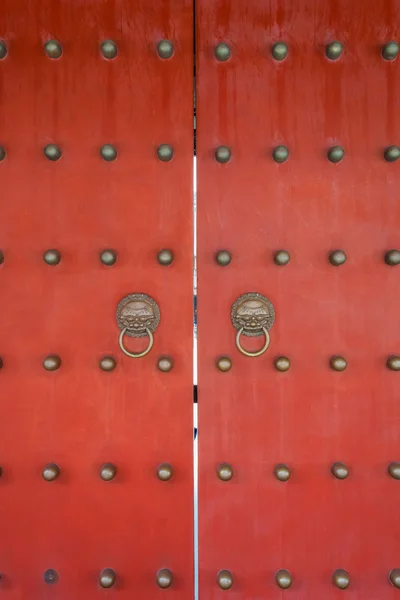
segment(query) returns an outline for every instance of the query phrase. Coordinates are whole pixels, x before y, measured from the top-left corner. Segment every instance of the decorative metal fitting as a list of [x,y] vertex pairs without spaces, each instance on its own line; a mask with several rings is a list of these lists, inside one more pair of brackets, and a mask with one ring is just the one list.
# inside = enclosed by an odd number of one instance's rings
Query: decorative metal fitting
[[116,363],[117,365],[115,358],[112,356],[106,356],[102,357],[99,364],[101,369],[102,370],[108,372],[113,371],[116,367]]
[[393,60],[398,56],[400,48],[398,43],[394,41],[391,41],[387,43],[382,47],[382,56],[384,60],[392,61]]
[[283,60],[287,57],[288,53],[288,47],[286,43],[282,42],[278,42],[273,45],[271,52],[273,57],[276,61],[281,61]]
[[333,41],[326,46],[325,51],[327,58],[331,60],[337,60],[342,55],[343,49],[343,45],[338,41]]
[[163,59],[168,59],[172,57],[174,53],[174,48],[172,42],[168,40],[162,40],[158,43],[157,50],[158,56]]
[[117,56],[118,52],[118,48],[115,42],[111,40],[104,40],[101,44],[100,49],[103,56],[105,58],[109,60],[113,59]]
[[173,581],[173,574],[171,570],[167,568],[161,568],[157,573],[156,578],[156,582],[159,587],[164,589],[168,588],[172,585]]
[[396,569],[392,569],[389,573],[389,580],[392,585],[397,588],[400,588],[400,568],[394,568]]
[[0,41],[0,60],[2,60],[7,56],[8,52],[7,46],[6,45],[4,41]]
[[400,356],[398,355],[392,355],[388,357],[386,364],[389,369],[395,371],[400,371]]
[[346,479],[349,475],[349,469],[344,463],[340,462],[335,462],[331,467],[331,472],[334,477],[341,480]]
[[54,584],[58,583],[59,579],[59,576],[57,571],[53,569],[49,569],[45,571],[44,576],[44,580],[46,584]]
[[2,146],[0,146],[0,162],[4,160],[5,159],[7,154],[6,149]]
[[44,49],[45,48],[46,53],[49,58],[53,59],[57,59],[61,57],[62,55],[62,47],[60,43],[56,40],[50,40],[45,43]]
[[219,478],[223,481],[228,481],[232,479],[233,475],[233,469],[231,465],[227,463],[221,463],[217,468],[217,474]]
[[222,372],[228,372],[232,367],[232,362],[230,358],[226,356],[222,356],[217,359],[216,364],[218,369]]
[[223,590],[227,590],[231,588],[233,584],[233,576],[231,572],[229,570],[223,569],[224,570],[220,570],[217,574],[216,580],[219,587]]
[[279,464],[275,466],[274,470],[274,474],[277,479],[282,482],[284,482],[288,481],[291,475],[291,473],[289,467],[285,464]]
[[0,249],[0,264],[1,266],[4,262],[4,254]]
[[396,145],[394,145],[387,147],[384,151],[384,157],[387,162],[393,162],[397,161],[400,157],[400,147]]
[[163,249],[159,251],[157,255],[157,259],[160,265],[164,266],[168,266],[173,263],[174,257],[173,253],[171,250],[167,249]]
[[[119,338],[119,344],[122,351],[128,356],[132,358],[139,358],[144,356],[150,352],[154,342],[153,333],[158,326],[160,321],[160,312],[159,307],[155,300],[146,294],[140,293],[134,293],[123,298],[118,304],[116,316],[118,325],[121,330]],[[124,347],[123,340],[125,335],[132,337],[149,337],[149,342],[148,347],[144,351],[137,353],[131,353]]]
[[58,250],[54,249],[50,249],[45,251],[43,255],[43,259],[47,264],[51,266],[55,266],[59,264],[61,260],[61,254]]
[[390,250],[385,253],[385,261],[387,265],[392,266],[396,266],[400,264],[400,250],[394,249]]
[[162,144],[158,146],[157,153],[159,160],[163,162],[167,162],[171,161],[174,155],[174,151],[172,146],[169,144]]
[[100,572],[99,579],[99,583],[102,588],[110,588],[115,584],[116,580],[116,574],[114,570],[110,568],[105,568]]
[[214,52],[215,57],[218,61],[223,62],[228,60],[231,56],[231,51],[229,45],[223,42],[221,42],[215,47]]
[[332,163],[339,163],[344,157],[345,152],[344,151],[343,147],[339,146],[334,146],[330,148],[329,148],[327,152],[327,156],[328,160]]
[[280,569],[275,575],[275,579],[278,586],[283,589],[288,589],[292,584],[292,577],[289,571],[285,569]]
[[118,155],[117,149],[112,145],[110,144],[105,144],[101,147],[100,152],[100,154],[104,161],[109,162],[115,161]]
[[50,371],[55,371],[59,369],[61,365],[61,360],[59,356],[55,355],[48,355],[43,361],[43,366],[45,370]]
[[337,587],[340,589],[346,589],[349,587],[350,583],[350,578],[348,572],[343,569],[337,569],[333,574],[332,579],[332,583]]
[[44,480],[49,481],[53,481],[60,476],[60,469],[58,465],[54,463],[50,463],[45,466],[42,472],[42,476]]
[[173,366],[173,361],[171,357],[167,356],[163,356],[158,359],[158,364],[157,362],[158,369],[162,372],[168,372],[172,370]]
[[288,264],[290,260],[290,255],[288,251],[284,250],[280,250],[275,253],[274,257],[274,261],[277,266],[284,266]]
[[110,481],[114,479],[116,475],[117,471],[117,469],[115,465],[111,463],[106,463],[101,466],[100,471],[100,478],[104,481]]
[[[256,292],[249,292],[239,297],[233,304],[231,308],[231,318],[233,326],[238,330],[236,337],[236,344],[241,353],[250,357],[256,357],[261,355],[268,349],[270,342],[270,338],[269,331],[273,326],[275,318],[275,310],[270,300],[261,294]],[[265,336],[265,344],[259,351],[253,352],[248,352],[241,346],[240,339],[242,334],[250,337]]]
[[388,466],[388,472],[391,477],[397,480],[400,480],[400,462],[391,462]]
[[342,250],[333,250],[329,255],[329,259],[330,263],[334,266],[339,266],[345,263],[347,259],[346,253]]
[[221,250],[219,251],[218,251],[215,257],[217,264],[224,267],[230,264],[232,257],[230,252],[226,250]]
[[117,259],[117,255],[116,251],[109,249],[104,249],[100,254],[100,260],[104,265],[108,266],[112,266],[116,263]]
[[287,147],[283,145],[279,145],[273,149],[272,154],[273,160],[278,163],[283,163],[287,161],[289,156],[289,151]]
[[47,144],[44,149],[44,153],[47,159],[54,162],[59,160],[61,158],[62,154],[60,147],[55,144]]
[[226,146],[219,146],[215,151],[215,157],[216,161],[222,164],[225,164],[229,162],[231,158],[231,150]]
[[171,465],[167,463],[163,463],[158,466],[157,471],[157,477],[162,481],[166,481],[170,480],[173,474],[173,469]]
[[281,356],[275,359],[274,363],[275,369],[281,372],[285,372],[289,370],[291,365],[289,357]]
[[336,371],[344,371],[347,367],[347,362],[345,358],[341,356],[332,356],[330,359],[330,368]]

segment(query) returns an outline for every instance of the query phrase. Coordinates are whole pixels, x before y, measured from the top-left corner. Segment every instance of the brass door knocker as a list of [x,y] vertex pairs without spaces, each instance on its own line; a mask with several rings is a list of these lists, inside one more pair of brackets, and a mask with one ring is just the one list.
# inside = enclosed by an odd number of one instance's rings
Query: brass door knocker
[[[119,337],[119,344],[122,351],[128,356],[132,358],[139,358],[148,354],[152,348],[154,342],[153,333],[159,324],[160,320],[160,312],[159,307],[155,301],[147,294],[139,293],[134,293],[123,298],[118,305],[116,315],[118,325],[121,330]],[[127,350],[124,345],[124,335],[131,337],[143,337],[148,336],[150,342],[144,351],[137,353],[133,353]]]
[[[269,331],[273,326],[275,318],[275,311],[273,305],[270,300],[261,294],[254,292],[249,292],[239,297],[233,304],[231,310],[231,318],[233,325],[238,331],[236,337],[236,344],[241,353],[250,357],[257,357],[263,354],[268,348],[270,344],[270,336]],[[241,335],[252,337],[264,335],[265,339],[264,345],[259,351],[253,352],[249,352],[243,348],[240,341]]]

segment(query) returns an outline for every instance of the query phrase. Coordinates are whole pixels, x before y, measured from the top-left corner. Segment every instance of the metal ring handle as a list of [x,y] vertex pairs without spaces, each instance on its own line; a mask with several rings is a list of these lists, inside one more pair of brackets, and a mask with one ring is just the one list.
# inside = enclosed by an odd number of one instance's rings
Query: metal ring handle
[[236,338],[236,344],[241,353],[249,357],[257,357],[263,354],[268,348],[270,344],[270,336],[268,330],[264,327],[262,328],[265,336],[265,343],[262,349],[256,352],[249,352],[244,349],[240,343],[240,337],[245,327],[241,327],[238,331]]
[[139,358],[143,357],[149,353],[153,346],[154,340],[152,332],[147,328],[145,328],[147,334],[149,338],[149,343],[147,348],[143,352],[139,353],[132,353],[127,350],[124,346],[123,341],[124,336],[128,328],[126,326],[121,332],[119,338],[119,345],[122,351],[128,356],[132,358]]

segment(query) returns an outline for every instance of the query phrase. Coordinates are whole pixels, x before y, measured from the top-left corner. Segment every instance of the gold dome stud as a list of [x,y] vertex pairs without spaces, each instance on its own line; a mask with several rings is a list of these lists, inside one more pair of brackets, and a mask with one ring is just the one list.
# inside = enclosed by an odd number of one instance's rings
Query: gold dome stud
[[115,584],[116,580],[116,574],[114,570],[110,568],[105,568],[101,570],[99,577],[99,583],[102,588],[110,588]]
[[6,160],[5,159],[7,155],[6,149],[2,146],[0,146],[0,162],[4,160]]
[[159,587],[164,589],[168,588],[172,585],[173,581],[173,574],[171,570],[167,568],[161,568],[157,573],[156,578],[156,582]]
[[44,580],[46,584],[51,584],[49,585],[56,584],[59,580],[59,576],[56,570],[52,569],[47,569],[44,573]]
[[339,266],[343,265],[346,261],[347,257],[346,253],[342,250],[333,250],[329,255],[329,259],[330,263],[334,266]]
[[330,359],[330,365],[331,369],[337,371],[341,372],[345,370],[347,367],[347,362],[345,358],[341,356],[332,356]]
[[221,42],[215,47],[214,52],[215,57],[218,61],[223,62],[227,61],[231,56],[231,51],[229,45],[223,42]]
[[173,263],[174,257],[173,253],[171,250],[167,249],[163,249],[159,251],[157,255],[157,259],[160,265],[164,266],[168,266]]
[[221,569],[217,574],[216,580],[219,587],[223,590],[227,590],[231,588],[233,584],[233,577],[232,573],[228,570],[224,569]]
[[59,264],[61,260],[61,254],[58,250],[54,249],[50,249],[45,251],[43,255],[43,259],[47,264],[51,266],[55,266]]
[[60,43],[56,40],[50,40],[45,43],[44,49],[45,47],[45,52],[49,58],[53,59],[57,59],[61,57],[62,55],[62,47]]
[[62,152],[60,148],[60,147],[55,144],[47,144],[44,149],[44,154],[47,159],[53,162],[58,161],[62,156]]
[[278,586],[283,589],[288,589],[292,584],[292,579],[291,575],[289,571],[285,569],[280,569],[275,575],[275,579]]
[[335,60],[339,59],[342,54],[343,50],[343,45],[338,41],[333,41],[326,46],[325,51],[327,58],[334,61]]
[[172,57],[174,53],[174,48],[172,42],[168,40],[162,40],[158,43],[157,50],[158,56],[163,59],[168,59]]
[[226,356],[221,356],[223,357],[218,358],[216,362],[217,368],[222,372],[227,372],[231,369],[232,365],[232,362],[230,358]]
[[167,481],[171,479],[173,474],[173,469],[171,465],[167,463],[161,463],[157,468],[157,477],[162,481]]
[[277,479],[282,482],[284,482],[288,481],[291,475],[291,473],[289,467],[285,464],[279,464],[275,466],[274,470],[274,474]]
[[344,463],[340,462],[335,462],[331,467],[331,472],[334,477],[341,480],[346,479],[349,475],[349,469]]
[[388,466],[388,472],[391,477],[397,480],[400,480],[400,462],[391,462]]
[[105,144],[101,147],[100,152],[100,154],[104,161],[109,162],[115,161],[118,155],[117,149],[112,145],[110,144]]
[[100,261],[106,266],[112,266],[116,263],[117,259],[117,254],[114,250],[110,249],[104,249],[100,254]]
[[281,372],[285,372],[289,370],[291,365],[289,357],[281,356],[275,359],[274,363],[275,369]]
[[59,477],[60,473],[60,469],[58,465],[54,463],[48,463],[44,468],[42,472],[42,476],[44,480],[49,482],[53,481]]
[[283,145],[279,145],[273,149],[272,154],[273,160],[277,163],[283,163],[287,161],[289,157],[289,151],[287,147]]
[[7,56],[8,52],[8,50],[5,42],[4,41],[0,41],[0,60],[2,60]]
[[161,144],[160,146],[159,144],[157,151],[157,155],[160,161],[164,162],[168,162],[172,160],[174,153],[173,147],[169,144]]
[[327,152],[327,156],[328,160],[332,163],[339,163],[344,157],[344,153],[345,155],[344,149],[340,146],[334,146],[330,148],[329,148]]
[[215,257],[217,264],[224,267],[229,265],[232,259],[231,253],[229,251],[225,250],[222,250],[218,251]]
[[282,61],[287,57],[288,53],[288,47],[286,43],[282,42],[278,42],[273,45],[271,52],[274,59],[274,60],[278,61]]
[[116,58],[117,54],[118,54],[118,50],[117,46],[115,42],[111,40],[104,40],[101,44],[100,49],[103,56],[105,58],[109,60]]
[[290,255],[288,251],[284,250],[278,250],[274,255],[274,261],[277,266],[283,266],[287,265],[290,261]]
[[43,366],[45,370],[50,371],[55,371],[59,369],[61,365],[61,360],[59,356],[55,355],[48,355],[43,361]]
[[117,471],[117,469],[115,465],[111,463],[104,463],[100,468],[100,478],[104,481],[110,481],[114,479],[116,475]]
[[384,151],[384,157],[387,162],[393,162],[397,161],[400,157],[400,147],[396,145],[394,145],[387,147]]
[[400,588],[400,568],[393,568],[389,573],[389,580],[392,585],[397,588]]
[[343,569],[336,569],[332,576],[332,583],[337,587],[340,589],[346,589],[349,587],[350,583],[350,578],[348,572]]
[[400,48],[398,43],[394,41],[391,41],[387,43],[382,47],[382,56],[384,60],[392,61],[393,60],[398,56]]
[[217,474],[219,478],[223,481],[228,481],[232,479],[233,475],[233,469],[231,465],[227,463],[221,463],[217,468]]
[[385,255],[384,259],[387,265],[392,266],[396,266],[400,264],[400,250],[395,249],[391,249],[385,253]]
[[115,358],[112,356],[106,356],[102,357],[99,364],[101,369],[102,370],[108,372],[113,371],[116,367],[116,363],[117,365]]
[[229,162],[231,158],[231,150],[226,146],[219,146],[215,151],[215,158],[218,163],[225,164]]
[[400,356],[398,355],[393,355],[388,357],[386,364],[387,368],[393,371],[400,371]]
[[161,372],[165,372],[166,373],[172,370],[173,366],[173,360],[171,357],[167,356],[163,356],[158,359],[158,368]]
[[1,266],[4,262],[4,254],[0,249],[0,264]]

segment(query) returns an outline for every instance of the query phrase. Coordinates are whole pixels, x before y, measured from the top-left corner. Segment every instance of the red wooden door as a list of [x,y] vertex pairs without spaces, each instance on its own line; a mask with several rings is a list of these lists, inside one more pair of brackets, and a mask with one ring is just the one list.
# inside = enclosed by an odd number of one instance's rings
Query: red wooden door
[[[171,592],[175,598],[193,598],[192,494],[192,267],[193,25],[191,1],[91,0],[69,2],[5,0],[0,5],[0,257],[0,467],[0,595],[5,599],[91,599],[105,597],[109,586],[122,598],[155,599]],[[159,307],[160,323],[151,333],[158,319],[157,307],[144,297],[134,298],[120,319],[129,325],[122,342],[132,354],[144,350],[154,334],[154,347],[139,360],[125,356],[118,343],[120,332],[115,312],[122,297],[137,293],[149,295]],[[130,338],[135,322],[145,337]]]
[[[395,2],[324,0],[271,1],[251,0],[240,2],[197,0],[198,321],[199,393],[199,535],[200,598],[215,599],[230,596],[239,600],[261,598],[332,599],[342,597],[385,600],[397,597],[400,584],[399,511],[400,492],[399,401],[400,367],[399,275],[400,245],[400,118],[399,9]],[[231,325],[231,306],[248,291],[266,295],[276,311],[272,327],[272,308],[262,298],[251,296],[235,307],[239,330]],[[242,327],[256,337],[238,337],[243,350],[257,352],[270,335],[270,346],[262,356],[248,357],[240,352],[234,340]]]

